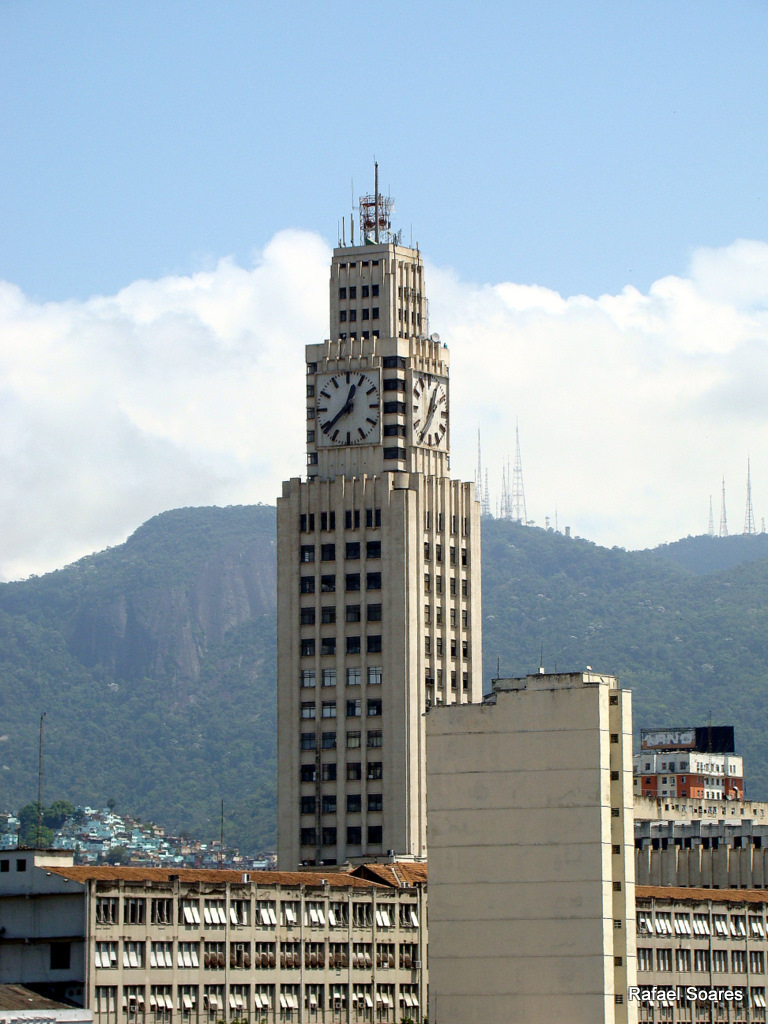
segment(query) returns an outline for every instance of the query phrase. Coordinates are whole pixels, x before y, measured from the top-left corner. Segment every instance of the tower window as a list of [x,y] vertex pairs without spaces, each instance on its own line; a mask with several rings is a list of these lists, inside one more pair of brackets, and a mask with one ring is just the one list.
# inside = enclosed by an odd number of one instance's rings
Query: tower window
[[361,291],[361,296],[364,298],[369,297],[369,286],[367,285],[363,285]]
[[367,607],[367,621],[372,622],[377,622],[382,620],[382,604],[369,604]]
[[346,681],[348,686],[357,686],[361,685],[362,669],[358,667],[347,669]]
[[335,592],[336,588],[336,580],[335,575],[323,575],[321,578],[321,592]]
[[350,574],[346,574],[345,581],[345,587],[346,591],[359,591],[361,588],[361,578],[359,573],[352,573]]
[[347,605],[346,608],[345,618],[347,623],[361,622],[361,605]]
[[361,717],[362,712],[361,709],[361,699],[346,700],[346,713],[347,717]]
[[381,541],[368,541],[366,544],[366,557],[369,559],[376,559],[381,558]]
[[315,655],[315,639],[306,639],[300,641],[300,653],[302,657],[310,657]]
[[379,319],[379,307],[372,307],[372,317],[375,321],[375,319]]
[[348,795],[347,798],[346,807],[347,813],[360,813],[362,808],[361,796],[358,794],[353,795]]
[[359,654],[361,651],[361,640],[360,636],[348,636],[346,639],[346,654]]
[[322,846],[335,846],[337,839],[337,829],[334,827],[324,827],[322,830]]
[[346,777],[348,781],[360,781],[362,777],[361,763],[357,762],[358,763],[347,763]]
[[404,448],[396,447],[383,448],[383,458],[386,460],[396,460],[401,461],[406,458],[406,452]]
[[322,797],[321,812],[324,814],[335,814],[337,807],[337,798],[335,794],[329,794]]
[[322,735],[322,749],[327,750],[336,749],[336,732],[324,732]]
[[316,798],[313,796],[302,796],[300,800],[300,814],[314,814],[316,810]]
[[340,322],[346,322],[347,318],[347,312],[346,310],[342,310],[339,312],[339,316]]
[[368,699],[367,704],[367,717],[380,717],[382,713],[382,700],[378,699]]
[[382,650],[382,635],[369,635],[367,638],[367,653],[380,653]]
[[379,780],[383,778],[383,764],[380,762],[369,762],[367,768],[367,780]]
[[314,607],[307,608],[303,606],[300,610],[300,625],[312,625],[315,621],[315,611]]
[[355,322],[356,320],[356,309],[355,311],[354,309],[349,311],[349,318],[350,322]]
[[357,846],[362,845],[362,829],[358,826],[349,826],[347,829],[347,844],[351,846]]
[[301,705],[301,719],[314,719],[316,716],[316,710],[314,702],[310,703],[304,701]]
[[329,718],[336,718],[337,714],[336,701],[323,701],[322,706],[322,718],[326,719]]
[[301,782],[307,782],[311,783],[316,781],[316,768],[314,764],[303,764],[300,768],[300,778]]
[[379,285],[374,283],[371,287],[371,295],[375,297],[379,295]]
[[300,831],[300,842],[302,846],[316,846],[316,828],[302,828]]
[[346,559],[351,560],[355,560],[360,558],[360,542],[346,542]]
[[380,685],[382,681],[382,668],[379,666],[369,666],[368,668],[367,681],[369,686],[374,685]]
[[335,637],[327,637],[321,639],[321,655],[326,656],[331,656],[336,654],[336,641]]
[[368,794],[367,808],[369,812],[381,812],[383,809],[383,794]]
[[357,749],[361,747],[361,731],[349,731],[347,734],[347,749]]
[[331,624],[336,622],[336,608],[333,606],[326,606],[321,608],[321,622],[324,624]]
[[334,687],[336,684],[336,669],[324,668],[322,671],[322,687]]
[[[322,781],[329,782],[336,781],[337,775],[337,767],[335,762],[331,763],[326,763],[321,766],[321,775]],[[336,734],[327,734],[331,736]]]
[[349,299],[355,299],[356,297],[356,286],[350,286],[349,289]]
[[347,291],[346,287],[340,287],[338,291],[339,293],[339,299],[343,300],[346,299],[347,295]]
[[363,308],[362,313],[362,318],[364,321],[370,319],[370,310],[367,308]]
[[314,688],[316,684],[315,670],[302,670],[300,673],[300,684],[302,688]]
[[321,561],[335,561],[335,544],[330,543],[321,545]]
[[383,841],[383,831],[381,826],[368,826],[368,843],[372,845],[381,845]]
[[381,590],[381,573],[375,572],[373,573],[367,573],[367,590]]
[[385,414],[396,413],[405,414],[406,410],[404,402],[394,401],[385,401],[383,404],[383,410]]
[[373,731],[368,731],[367,736],[367,748],[380,748],[383,744],[382,730],[375,730]]
[[316,737],[314,733],[302,733],[300,738],[301,750],[316,750]]

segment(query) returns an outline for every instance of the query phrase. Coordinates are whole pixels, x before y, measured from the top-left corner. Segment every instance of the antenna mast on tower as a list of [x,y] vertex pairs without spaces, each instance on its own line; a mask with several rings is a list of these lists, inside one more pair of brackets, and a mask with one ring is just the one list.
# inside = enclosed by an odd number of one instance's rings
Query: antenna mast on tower
[[750,460],[748,456],[747,491],[746,509],[744,533],[745,535],[757,534],[752,503],[751,486],[751,471]]
[[486,467],[485,474],[485,480],[482,505],[481,508],[481,515],[490,517],[491,515],[490,498],[489,493],[488,470]]
[[512,490],[510,516],[516,522],[526,525],[528,521],[524,491],[521,456],[519,438],[519,429],[516,422],[516,450],[512,484]]
[[709,505],[708,536],[713,537],[715,536],[714,525],[712,496],[710,494]]
[[721,514],[720,517],[719,536],[722,538],[728,536],[727,517],[726,512],[725,487],[724,476],[722,482]]

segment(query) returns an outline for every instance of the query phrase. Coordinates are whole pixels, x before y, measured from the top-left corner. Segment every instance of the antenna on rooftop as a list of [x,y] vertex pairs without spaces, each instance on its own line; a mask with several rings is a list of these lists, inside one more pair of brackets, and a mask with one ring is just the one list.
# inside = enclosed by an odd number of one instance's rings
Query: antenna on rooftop
[[43,712],[40,719],[39,754],[38,787],[37,814],[36,844],[36,849],[41,849],[42,809],[43,760],[43,724],[46,713]]
[[725,496],[725,487],[724,476],[722,482],[721,514],[720,519],[719,535],[721,538],[728,537],[728,533]]
[[747,491],[747,495],[744,534],[751,535],[757,534],[752,503],[751,482],[751,471],[750,460],[748,456]]

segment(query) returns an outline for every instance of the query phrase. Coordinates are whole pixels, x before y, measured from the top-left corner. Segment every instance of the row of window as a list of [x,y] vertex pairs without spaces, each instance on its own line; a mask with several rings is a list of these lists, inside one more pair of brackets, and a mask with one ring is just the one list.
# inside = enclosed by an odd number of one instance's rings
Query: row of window
[[[440,512],[435,515],[435,526],[438,533],[442,533],[444,529],[444,514]],[[431,511],[425,511],[424,516],[424,528],[428,533],[431,529],[433,516]],[[455,515],[451,515],[450,520],[450,533],[454,535],[457,533],[458,521],[459,517]],[[469,517],[462,517],[461,528],[462,526],[462,535],[467,536],[469,533]]]
[[[304,751],[313,751],[317,749],[317,737],[315,733],[302,732],[300,738],[300,749]],[[370,749],[383,747],[383,737],[380,729],[366,732],[366,747]],[[321,737],[321,750],[337,750],[337,732],[322,732]],[[347,746],[353,748],[362,746],[361,734],[358,732],[347,734]]]
[[[362,667],[346,668],[346,686],[360,686],[362,682],[363,672]],[[314,669],[301,670],[300,677],[300,688],[312,688],[316,686],[317,677]],[[366,678],[369,686],[381,685],[382,679],[382,668],[378,666],[369,666],[366,671]],[[323,687],[335,687],[337,682],[337,674],[336,669],[323,669],[320,676]]]
[[[365,508],[364,513],[365,528],[377,528],[381,526],[381,508]],[[361,525],[361,509],[350,509],[345,511],[344,517],[345,529],[359,529]],[[336,527],[336,511],[318,513],[321,531],[334,531]],[[302,533],[315,531],[316,513],[300,514],[299,526]]]
[[[368,541],[365,545],[365,559],[381,559],[381,541]],[[345,559],[350,560],[359,560],[361,556],[361,542],[346,542],[345,549]],[[305,563],[315,563],[316,550],[315,545],[301,545],[300,550],[300,562]],[[336,545],[332,543],[320,545],[320,561],[336,561]]]
[[[300,765],[300,782],[305,783],[315,783],[317,779],[317,766],[313,763]],[[346,766],[346,781],[362,781],[362,764],[358,762],[348,762]],[[379,780],[383,778],[383,762],[368,762],[366,769],[366,780]],[[333,782],[337,780],[337,766],[335,762],[321,764],[321,778],[323,782]]]
[[[324,847],[336,847],[338,829],[334,826],[322,827],[319,831],[320,845]],[[300,828],[300,845],[316,847],[318,843],[318,830],[314,827]],[[363,827],[359,826],[348,826],[346,830],[346,842],[348,846],[362,846]],[[366,832],[368,845],[383,845],[383,828],[379,825],[368,825]]]
[[[319,651],[321,656],[335,656],[337,649],[336,637],[320,638],[320,646]],[[360,636],[346,636],[345,641],[345,654],[362,654],[362,642]],[[305,657],[315,657],[317,647],[315,638],[300,639],[300,656]],[[368,635],[366,639],[366,653],[382,653],[382,635]]]
[[[434,592],[439,595],[443,593],[443,576],[437,573],[434,578]],[[427,571],[424,575],[424,593],[432,593],[432,575]],[[456,577],[450,577],[449,582],[449,594],[454,597],[457,593],[457,581]],[[461,596],[468,596],[469,586],[467,578],[461,578]]]
[[[157,1019],[171,1020],[174,1013],[179,1013],[186,1019],[197,1019],[202,1014],[212,1021],[223,1019],[228,1012],[224,984],[203,985],[201,1005],[199,986],[182,984],[177,987],[175,1004],[172,985],[151,985],[147,1001],[146,986],[122,986],[122,1012],[132,1018],[150,1013]],[[248,1019],[252,1004],[257,1011],[275,1021],[278,1005],[280,1022],[289,1022],[298,1020],[302,985],[282,983],[277,998],[274,984],[240,985],[229,985],[229,1019]],[[357,1022],[381,1021],[395,1021],[396,990],[394,984],[375,984],[357,983],[352,986],[350,1020]],[[346,1011],[348,993],[346,983],[330,983],[327,987],[322,983],[305,983],[303,1004],[307,1020],[323,1020],[326,1007],[336,1015]],[[98,985],[95,989],[95,1015],[113,1021],[117,1012],[118,986]],[[400,1017],[419,1016],[418,984],[399,984]],[[281,967],[298,968],[302,963],[291,953],[290,962],[281,963]],[[312,962],[310,953],[310,967],[319,967],[318,962]]]
[[[440,564],[443,560],[443,545],[437,542],[434,546],[435,561]],[[424,541],[424,558],[426,562],[431,560],[432,549],[429,541]],[[449,551],[449,561],[451,565],[457,564],[457,550],[455,546],[450,546]],[[461,566],[468,566],[468,553],[466,548],[461,548]]]
[[[335,814],[337,810],[337,798],[335,794],[326,794],[321,797],[321,814]],[[313,795],[300,797],[300,813],[315,815],[317,811],[317,798]],[[358,794],[348,794],[346,798],[346,810],[348,814],[362,813],[362,796]],[[383,808],[383,794],[367,794],[367,812],[381,812]]]
[[[366,308],[361,309],[361,318],[363,321],[379,319],[379,307]],[[339,318],[340,322],[357,322],[357,312],[354,308],[350,310],[339,310]]]
[[658,911],[654,914],[648,909],[639,909],[636,914],[637,928],[638,934],[654,934],[672,936],[698,936],[703,937],[714,935],[723,938],[747,938],[747,923],[750,937],[763,939],[767,935],[762,917],[750,914],[747,922],[746,914],[711,913],[694,913],[692,921],[689,914]]
[[[362,582],[362,573],[349,573],[344,575],[344,587],[347,592],[356,592],[361,590]],[[331,593],[336,592],[336,575],[332,574],[320,575],[320,593]],[[381,590],[382,574],[378,572],[370,572],[365,574],[365,589],[370,590]],[[312,576],[300,576],[300,594],[311,594],[316,592],[316,578]]]
[[[429,668],[425,677],[425,684],[428,688],[433,686],[436,682],[438,692],[444,689],[444,676],[443,669],[439,668],[436,671],[436,678],[430,674],[431,670]],[[469,690],[469,672],[463,672],[462,677],[462,689],[465,693]],[[457,675],[456,671],[451,671],[450,677],[451,683],[451,691],[457,691]],[[428,691],[428,696],[432,695]]]
[[[357,289],[355,285],[347,287],[340,287],[338,291],[339,299],[344,300],[348,299],[352,300],[357,298]],[[361,297],[365,298],[370,296],[375,297],[379,295],[379,284],[374,284],[370,285],[361,285]]]
[[748,952],[744,950],[710,949],[659,948],[655,950],[656,955],[654,968],[654,949],[647,947],[637,947],[637,965],[639,971],[650,971],[669,972],[673,970],[680,972],[708,972],[725,973],[729,970],[733,973],[746,973],[748,963],[750,973],[765,974],[765,954],[761,949]]
[[[350,623],[362,622],[362,611],[360,605],[346,605],[345,610],[345,622]],[[316,610],[314,606],[300,607],[300,625],[313,625],[316,621]],[[321,606],[320,613],[320,621],[324,624],[332,624],[337,621],[336,606]],[[378,622],[382,620],[382,604],[367,604],[366,611],[366,622]]]
[[[346,700],[346,717],[362,717],[362,699]],[[382,699],[367,699],[367,717],[380,717],[382,713]],[[337,709],[336,700],[332,701],[323,701],[321,707],[321,718],[337,718]],[[316,719],[316,704],[312,702],[301,702],[301,719]]]
[[[443,637],[436,637],[434,647],[436,656],[443,656],[445,646]],[[431,636],[427,635],[424,639],[424,646],[425,656],[430,657],[432,654],[433,645]],[[461,655],[464,660],[469,659],[470,647],[468,640],[461,640]],[[453,638],[450,641],[450,655],[453,659],[457,657],[458,643],[457,639]]]
[[[432,606],[429,604],[424,604],[424,620],[426,625],[431,625],[432,621]],[[456,608],[452,607],[449,610],[449,622],[452,627],[458,626],[458,616]],[[439,605],[435,607],[435,625],[443,625],[443,607]],[[469,625],[469,610],[465,608],[461,610],[461,626],[466,629]]]

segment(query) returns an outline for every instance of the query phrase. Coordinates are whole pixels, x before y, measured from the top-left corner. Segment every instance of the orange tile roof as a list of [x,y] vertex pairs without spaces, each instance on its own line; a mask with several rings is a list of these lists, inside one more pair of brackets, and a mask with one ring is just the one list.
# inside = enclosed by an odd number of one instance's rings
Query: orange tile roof
[[[244,872],[224,869],[158,868],[124,866],[93,865],[79,865],[66,867],[47,866],[45,870],[77,882],[85,883],[90,880],[142,882],[146,881],[167,882],[176,877],[182,882],[229,883],[242,884]],[[303,886],[309,888],[320,888],[323,878],[332,888],[353,888],[368,889],[379,886],[375,882],[337,871],[325,872],[246,871],[252,884],[267,886],[279,884],[285,886]]]
[[635,885],[635,900],[652,898],[657,899],[664,899],[672,901],[719,902],[759,904],[768,904],[768,891],[755,889],[717,889],[671,886],[653,886]]
[[427,863],[402,861],[383,864],[379,863],[364,864],[354,869],[354,874],[360,877],[372,877],[389,886],[396,887],[424,884],[427,882]]

